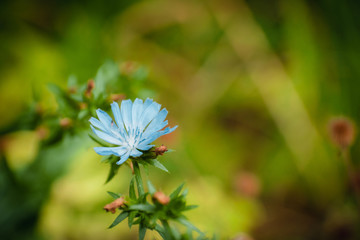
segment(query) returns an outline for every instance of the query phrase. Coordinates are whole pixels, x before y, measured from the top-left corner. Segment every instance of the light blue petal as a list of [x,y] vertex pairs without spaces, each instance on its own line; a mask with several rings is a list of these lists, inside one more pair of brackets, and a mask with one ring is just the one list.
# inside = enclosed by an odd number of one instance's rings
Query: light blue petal
[[163,124],[162,124],[166,117],[168,113],[168,112],[165,108],[161,110],[157,115],[151,122],[144,132],[145,133],[156,132],[156,131],[160,130],[167,125],[167,123],[164,127]]
[[123,100],[121,104],[121,110],[122,118],[124,122],[125,127],[128,132],[129,133],[132,126],[132,102],[129,98],[128,100]]
[[147,138],[140,142],[140,145],[139,143],[138,148],[141,148],[150,143],[154,141],[161,136],[164,135],[168,134],[174,131],[178,126],[174,126],[176,127],[170,128],[168,127],[162,131],[157,132],[153,134]]
[[126,153],[127,152],[127,148],[125,147],[95,147],[94,149],[97,154],[105,156],[108,155],[113,155],[120,156]]
[[111,105],[111,107],[114,117],[115,120],[117,125],[120,129],[124,129],[124,125],[120,111],[120,110],[119,106],[117,102],[113,102]]
[[137,150],[138,149],[133,149],[130,154],[130,156],[134,157],[138,157],[142,155],[143,153]]
[[121,156],[120,160],[115,164],[120,165],[123,163],[129,158],[130,154],[129,150],[128,152],[127,152],[123,155]]
[[112,143],[110,144],[122,145],[124,144],[120,141],[121,140],[115,138],[112,136],[111,136],[107,133],[105,133],[101,131],[97,130],[92,126],[91,127],[92,129],[95,134],[99,137],[107,142]]
[[152,129],[147,128],[142,136],[143,139],[145,139],[149,137],[153,134],[157,132],[162,129],[168,125],[168,121],[167,120],[157,125],[157,127]]
[[144,111],[147,107],[149,107],[153,101],[152,99],[148,98],[147,98],[144,103],[143,107]]
[[99,109],[96,110],[96,114],[97,114],[100,121],[104,126],[106,128],[110,128],[111,124],[112,122],[113,124],[113,121],[111,117],[105,112],[99,108]]
[[143,108],[143,102],[142,100],[137,98],[134,102],[132,108],[132,123],[135,129],[136,126],[138,126],[138,123],[140,119],[142,113],[144,109]]
[[138,145],[137,149],[144,151],[146,151],[150,149],[156,145],[142,145],[140,148]]
[[93,117],[92,116],[89,120],[90,123],[95,127],[101,130],[106,132],[107,131],[101,122],[97,119]]
[[139,123],[138,127],[139,126],[140,131],[143,131],[148,124],[149,124],[151,120],[153,120],[155,116],[159,113],[161,106],[161,105],[155,102],[152,102],[144,111],[140,119]]

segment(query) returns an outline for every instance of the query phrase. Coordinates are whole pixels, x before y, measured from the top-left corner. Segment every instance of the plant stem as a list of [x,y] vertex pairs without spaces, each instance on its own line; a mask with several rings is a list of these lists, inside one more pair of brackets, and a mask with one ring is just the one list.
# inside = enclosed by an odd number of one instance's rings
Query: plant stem
[[143,195],[144,195],[144,190],[141,174],[139,165],[137,161],[133,161],[133,165],[135,177],[137,185],[138,193],[139,197]]

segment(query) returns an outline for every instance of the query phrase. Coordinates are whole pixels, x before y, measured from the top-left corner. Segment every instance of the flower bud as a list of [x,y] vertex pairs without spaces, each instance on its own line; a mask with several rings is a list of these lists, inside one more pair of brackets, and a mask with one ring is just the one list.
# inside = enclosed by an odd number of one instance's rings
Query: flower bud
[[162,192],[158,191],[159,192],[155,192],[153,196],[153,200],[158,202],[159,203],[163,205],[167,205],[170,201],[170,197],[166,195]]
[[109,212],[109,211],[114,214],[116,211],[116,209],[124,205],[125,204],[125,200],[124,197],[121,197],[114,200],[114,201],[106,205],[105,205],[103,209],[107,211],[105,212]]
[[90,79],[87,84],[87,87],[85,91],[85,96],[88,98],[90,98],[92,94],[92,90],[94,89],[95,85],[95,83],[93,79]]
[[167,147],[163,145],[162,145],[159,147],[155,148],[155,152],[157,156],[159,155],[163,155],[164,153],[168,151]]
[[353,123],[350,119],[343,117],[338,117],[330,120],[328,127],[329,134],[334,144],[343,149],[344,149],[352,145],[354,141],[355,137],[355,127]]
[[63,128],[69,128],[72,124],[72,120],[69,118],[64,118],[60,119],[60,126]]
[[135,71],[138,66],[138,64],[136,62],[128,61],[120,65],[120,69],[121,73],[123,73],[125,75],[130,75]]
[[47,127],[43,126],[39,126],[36,130],[36,134],[37,134],[40,140],[42,140],[46,139],[49,135],[49,129]]
[[254,174],[250,172],[241,172],[235,176],[234,183],[235,191],[244,196],[249,197],[254,197],[258,196],[261,190],[261,185],[259,180],[257,176]]

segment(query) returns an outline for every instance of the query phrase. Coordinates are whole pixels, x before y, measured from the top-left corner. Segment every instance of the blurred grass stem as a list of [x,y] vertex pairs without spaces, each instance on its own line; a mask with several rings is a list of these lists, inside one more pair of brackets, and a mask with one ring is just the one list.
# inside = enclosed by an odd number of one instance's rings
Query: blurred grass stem
[[357,181],[356,170],[355,172],[355,167],[352,162],[351,159],[350,153],[348,148],[341,150],[340,154],[344,161],[344,162],[348,176],[350,182],[351,188],[354,192],[354,193],[357,203],[359,209],[360,211],[360,190],[359,185]]

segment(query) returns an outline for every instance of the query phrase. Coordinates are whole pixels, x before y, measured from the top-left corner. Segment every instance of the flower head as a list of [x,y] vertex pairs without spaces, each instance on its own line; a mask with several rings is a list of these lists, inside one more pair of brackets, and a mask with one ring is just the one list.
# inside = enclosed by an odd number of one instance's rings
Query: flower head
[[137,98],[133,103],[130,99],[121,101],[121,109],[118,104],[119,103],[113,102],[111,106],[115,121],[105,112],[98,108],[96,112],[99,119],[93,118],[90,119],[91,127],[94,133],[100,138],[111,144],[118,145],[113,147],[95,147],[94,150],[100,155],[114,155],[120,157],[120,160],[116,163],[119,165],[125,162],[130,157],[138,157],[142,155],[142,151],[146,151],[153,147],[152,142],[161,136],[170,133],[178,127],[176,126],[172,128],[166,127],[169,123],[165,119],[168,112],[164,107],[160,112],[161,105],[155,102],[151,99],[142,100]]

